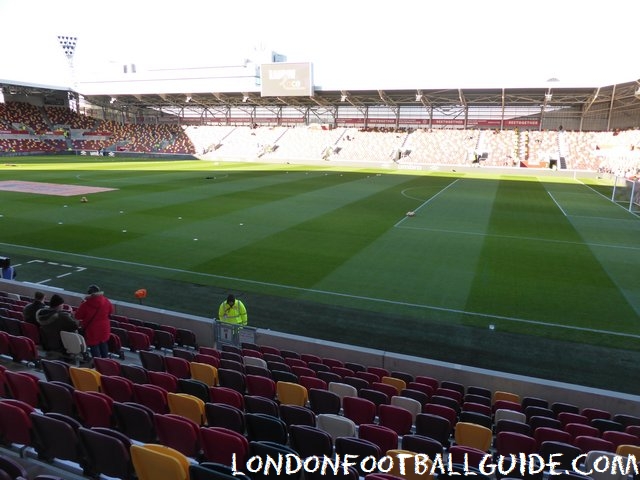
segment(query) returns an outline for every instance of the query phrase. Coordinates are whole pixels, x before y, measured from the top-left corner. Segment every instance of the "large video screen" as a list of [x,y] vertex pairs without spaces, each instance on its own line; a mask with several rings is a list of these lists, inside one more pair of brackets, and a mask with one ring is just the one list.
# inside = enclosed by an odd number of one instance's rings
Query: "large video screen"
[[313,95],[312,63],[270,63],[261,65],[261,96],[266,97],[309,96]]

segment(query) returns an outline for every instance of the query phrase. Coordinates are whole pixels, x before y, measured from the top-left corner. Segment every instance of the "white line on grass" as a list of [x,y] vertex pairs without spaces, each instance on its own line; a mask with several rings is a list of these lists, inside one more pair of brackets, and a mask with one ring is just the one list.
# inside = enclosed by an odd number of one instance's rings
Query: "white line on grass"
[[560,210],[565,217],[567,217],[567,213],[565,211],[560,205],[551,193],[552,192],[547,192],[548,194],[556,205]]
[[413,196],[407,194],[408,191],[417,189],[421,189],[424,187],[410,187],[401,191],[401,195],[407,198],[418,201],[424,201],[424,199],[422,198],[413,197]]
[[610,197],[606,196],[589,185],[574,177],[574,181],[582,185],[598,195],[608,200],[615,205],[629,213],[635,217],[635,219],[622,219],[607,217],[598,216],[578,215],[567,215],[564,211],[555,200],[553,196],[548,192],[549,194],[556,204],[567,217],[578,218],[585,218],[602,220],[617,221],[636,221],[639,217],[636,213],[629,211],[629,209],[612,200]]
[[[510,322],[537,325],[572,330],[611,335],[630,338],[640,338],[640,335],[629,334],[618,332],[558,324],[512,317],[481,313],[414,303],[390,300],[323,290],[306,288],[227,276],[197,272],[169,267],[159,266],[127,261],[61,251],[4,243],[0,243],[0,245],[34,251],[68,255],[68,256],[120,264],[180,273],[184,273],[195,276],[228,280],[289,290],[366,301],[436,311],[468,315],[493,320],[497,319]],[[36,283],[41,284],[49,282],[50,278]]]
[[[442,189],[434,195],[425,201],[418,207],[413,211],[416,212],[433,200],[442,193],[449,188],[459,181],[461,179],[456,179],[448,185]],[[394,226],[394,227],[398,227],[403,221],[405,221],[407,217],[405,216],[397,222]],[[402,193],[404,196],[404,191]]]
[[461,231],[415,226],[402,226],[398,228],[428,231],[439,233],[444,233],[464,235],[501,238],[520,240],[543,242],[564,244],[577,245],[582,245],[590,247],[594,247],[618,249],[631,250],[640,250],[640,247],[620,245],[589,243],[574,241],[553,239],[534,237],[507,235],[493,234],[481,232]]
[[596,220],[600,221],[623,222],[632,222],[637,223],[639,218],[630,218],[626,219],[622,218],[606,217],[601,216],[581,215],[573,215],[571,214],[567,216],[570,218],[580,218]]
[[620,208],[621,208],[637,218],[640,216],[634,212],[631,211],[626,207],[611,199],[610,197],[606,196],[589,185],[586,184],[580,180],[576,179],[576,180],[584,186],[591,190],[597,194],[608,200]]

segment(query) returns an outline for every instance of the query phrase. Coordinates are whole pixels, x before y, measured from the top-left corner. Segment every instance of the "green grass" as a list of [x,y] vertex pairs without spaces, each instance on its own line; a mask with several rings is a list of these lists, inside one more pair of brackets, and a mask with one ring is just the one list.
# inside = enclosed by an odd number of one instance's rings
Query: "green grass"
[[[88,195],[89,203],[81,204],[78,198],[0,191],[0,255],[9,255],[18,266],[19,279],[83,292],[89,283],[99,283],[112,298],[134,302],[133,291],[148,288],[147,305],[210,317],[229,291],[244,298],[253,326],[465,364],[640,394],[640,386],[628,380],[640,374],[640,274],[640,219],[608,200],[608,187],[589,179],[529,175],[509,176],[479,170],[473,173],[433,172],[416,173],[237,163],[40,157],[15,159],[0,167],[0,180],[21,180],[115,188],[109,192]],[[413,209],[416,217],[404,216]]]

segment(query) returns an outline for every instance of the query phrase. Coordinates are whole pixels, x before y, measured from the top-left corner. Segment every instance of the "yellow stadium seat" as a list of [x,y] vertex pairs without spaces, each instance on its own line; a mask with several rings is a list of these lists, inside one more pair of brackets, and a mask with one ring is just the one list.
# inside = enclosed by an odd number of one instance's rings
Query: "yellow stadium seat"
[[521,403],[521,397],[517,394],[509,392],[503,391],[496,391],[493,396],[493,400],[494,404],[497,400],[503,400],[512,402],[517,403]]
[[190,362],[190,366],[191,378],[197,380],[201,381],[209,386],[218,386],[218,375],[217,368],[209,364],[197,362]]
[[157,444],[153,444],[137,445],[135,444],[130,447],[130,452],[132,461],[138,480],[189,480],[189,462],[188,458],[178,451],[166,446]]
[[168,392],[167,397],[170,413],[176,414],[187,418],[193,421],[199,425],[203,425],[205,422],[205,402],[199,398],[189,394]]
[[276,384],[276,393],[278,401],[282,404],[285,404],[301,406],[306,406],[308,401],[308,390],[303,386],[297,383],[282,381],[278,381]]
[[69,371],[70,377],[74,387],[78,390],[83,391],[90,391],[101,392],[101,374],[96,370],[89,368],[69,366]]
[[483,451],[487,452],[491,446],[493,437],[491,429],[478,424],[467,422],[457,422],[455,425],[454,437],[456,444],[466,446],[473,447]]
[[[424,459],[424,467],[421,467],[416,473],[415,462],[415,458],[416,452],[398,449],[387,450],[386,454],[394,459],[393,468],[388,472],[390,475],[409,480],[433,480],[434,477],[431,472],[432,468],[432,460],[428,458]],[[411,457],[404,457],[404,474],[400,468],[401,463],[398,459],[398,455],[411,455]],[[425,471],[420,471],[422,469]]]
[[406,382],[403,380],[395,377],[387,376],[383,376],[381,379],[381,383],[382,383],[394,386],[396,388],[398,395],[406,388]]

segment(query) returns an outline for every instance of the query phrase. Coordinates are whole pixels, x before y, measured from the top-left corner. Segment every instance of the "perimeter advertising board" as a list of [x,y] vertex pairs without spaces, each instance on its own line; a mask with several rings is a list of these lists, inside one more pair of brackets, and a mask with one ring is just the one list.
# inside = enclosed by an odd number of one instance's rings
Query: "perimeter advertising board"
[[270,63],[261,65],[261,97],[311,96],[313,96],[312,63]]

